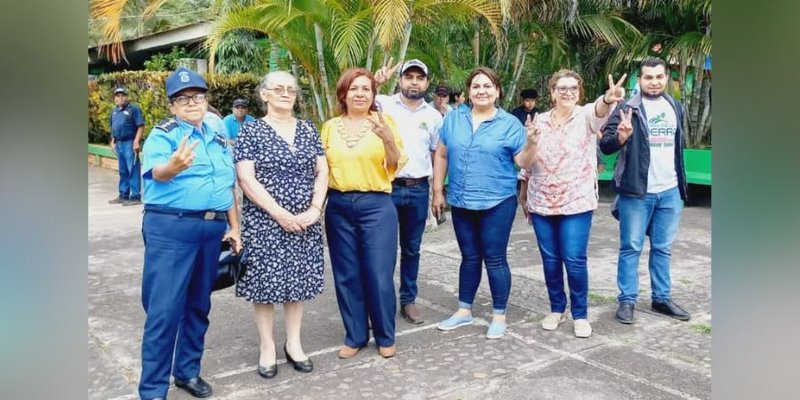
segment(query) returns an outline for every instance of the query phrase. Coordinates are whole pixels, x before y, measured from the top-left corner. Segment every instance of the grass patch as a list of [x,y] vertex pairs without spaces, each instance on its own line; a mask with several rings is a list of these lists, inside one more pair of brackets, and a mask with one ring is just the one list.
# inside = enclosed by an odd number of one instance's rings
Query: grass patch
[[597,305],[614,304],[618,301],[615,296],[607,296],[589,291],[588,298],[589,302]]
[[711,334],[712,329],[710,324],[694,324],[690,327],[697,332],[705,334]]

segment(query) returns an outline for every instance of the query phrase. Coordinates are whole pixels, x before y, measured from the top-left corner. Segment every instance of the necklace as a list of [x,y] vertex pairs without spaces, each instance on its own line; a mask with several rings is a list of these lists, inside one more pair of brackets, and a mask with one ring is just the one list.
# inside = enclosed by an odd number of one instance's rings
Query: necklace
[[345,117],[343,117],[338,120],[339,130],[340,135],[344,140],[347,147],[351,148],[357,145],[363,137],[369,133],[369,124],[365,123],[366,119],[361,121],[358,126],[358,130],[354,133],[345,125],[344,121]]
[[555,110],[553,110],[551,116],[552,124],[553,124],[555,128],[560,128],[566,121],[572,113],[573,110],[569,110],[564,116],[558,115]]

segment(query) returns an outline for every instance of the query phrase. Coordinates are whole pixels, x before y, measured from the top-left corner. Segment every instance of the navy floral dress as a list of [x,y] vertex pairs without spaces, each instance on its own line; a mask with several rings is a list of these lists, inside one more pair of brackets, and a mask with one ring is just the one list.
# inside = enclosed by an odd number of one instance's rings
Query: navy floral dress
[[[317,222],[301,233],[291,233],[284,230],[268,213],[244,196],[242,216],[242,243],[248,250],[246,273],[237,285],[236,295],[254,303],[272,304],[310,300],[322,292],[324,282],[323,263],[323,241],[321,224]],[[297,120],[295,141],[291,146],[264,120],[258,119],[243,125],[236,142],[234,161],[254,161],[256,178],[278,204],[293,214],[304,212],[309,208],[313,197],[316,161],[323,153],[319,135],[315,127],[308,121]]]

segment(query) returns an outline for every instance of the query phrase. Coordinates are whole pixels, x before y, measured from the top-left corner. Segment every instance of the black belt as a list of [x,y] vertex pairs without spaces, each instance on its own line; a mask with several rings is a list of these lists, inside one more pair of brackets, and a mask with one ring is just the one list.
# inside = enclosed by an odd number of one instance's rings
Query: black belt
[[392,183],[399,186],[413,186],[428,182],[428,177],[424,177],[420,178],[395,178],[395,179]]
[[195,218],[207,220],[220,220],[224,221],[227,220],[227,211],[216,211],[212,210],[202,211],[155,208],[145,208],[143,212],[148,213],[165,214],[176,215],[180,217],[191,218]]

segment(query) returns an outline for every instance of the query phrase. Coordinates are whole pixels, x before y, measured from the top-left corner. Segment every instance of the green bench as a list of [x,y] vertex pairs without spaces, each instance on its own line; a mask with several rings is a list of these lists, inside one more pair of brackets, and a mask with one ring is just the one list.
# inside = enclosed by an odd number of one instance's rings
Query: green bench
[[[712,149],[684,149],[684,160],[688,183],[710,186],[712,185]],[[605,171],[599,174],[598,179],[602,181],[611,181],[613,178],[613,174],[618,152],[610,155],[601,155],[606,165]]]

